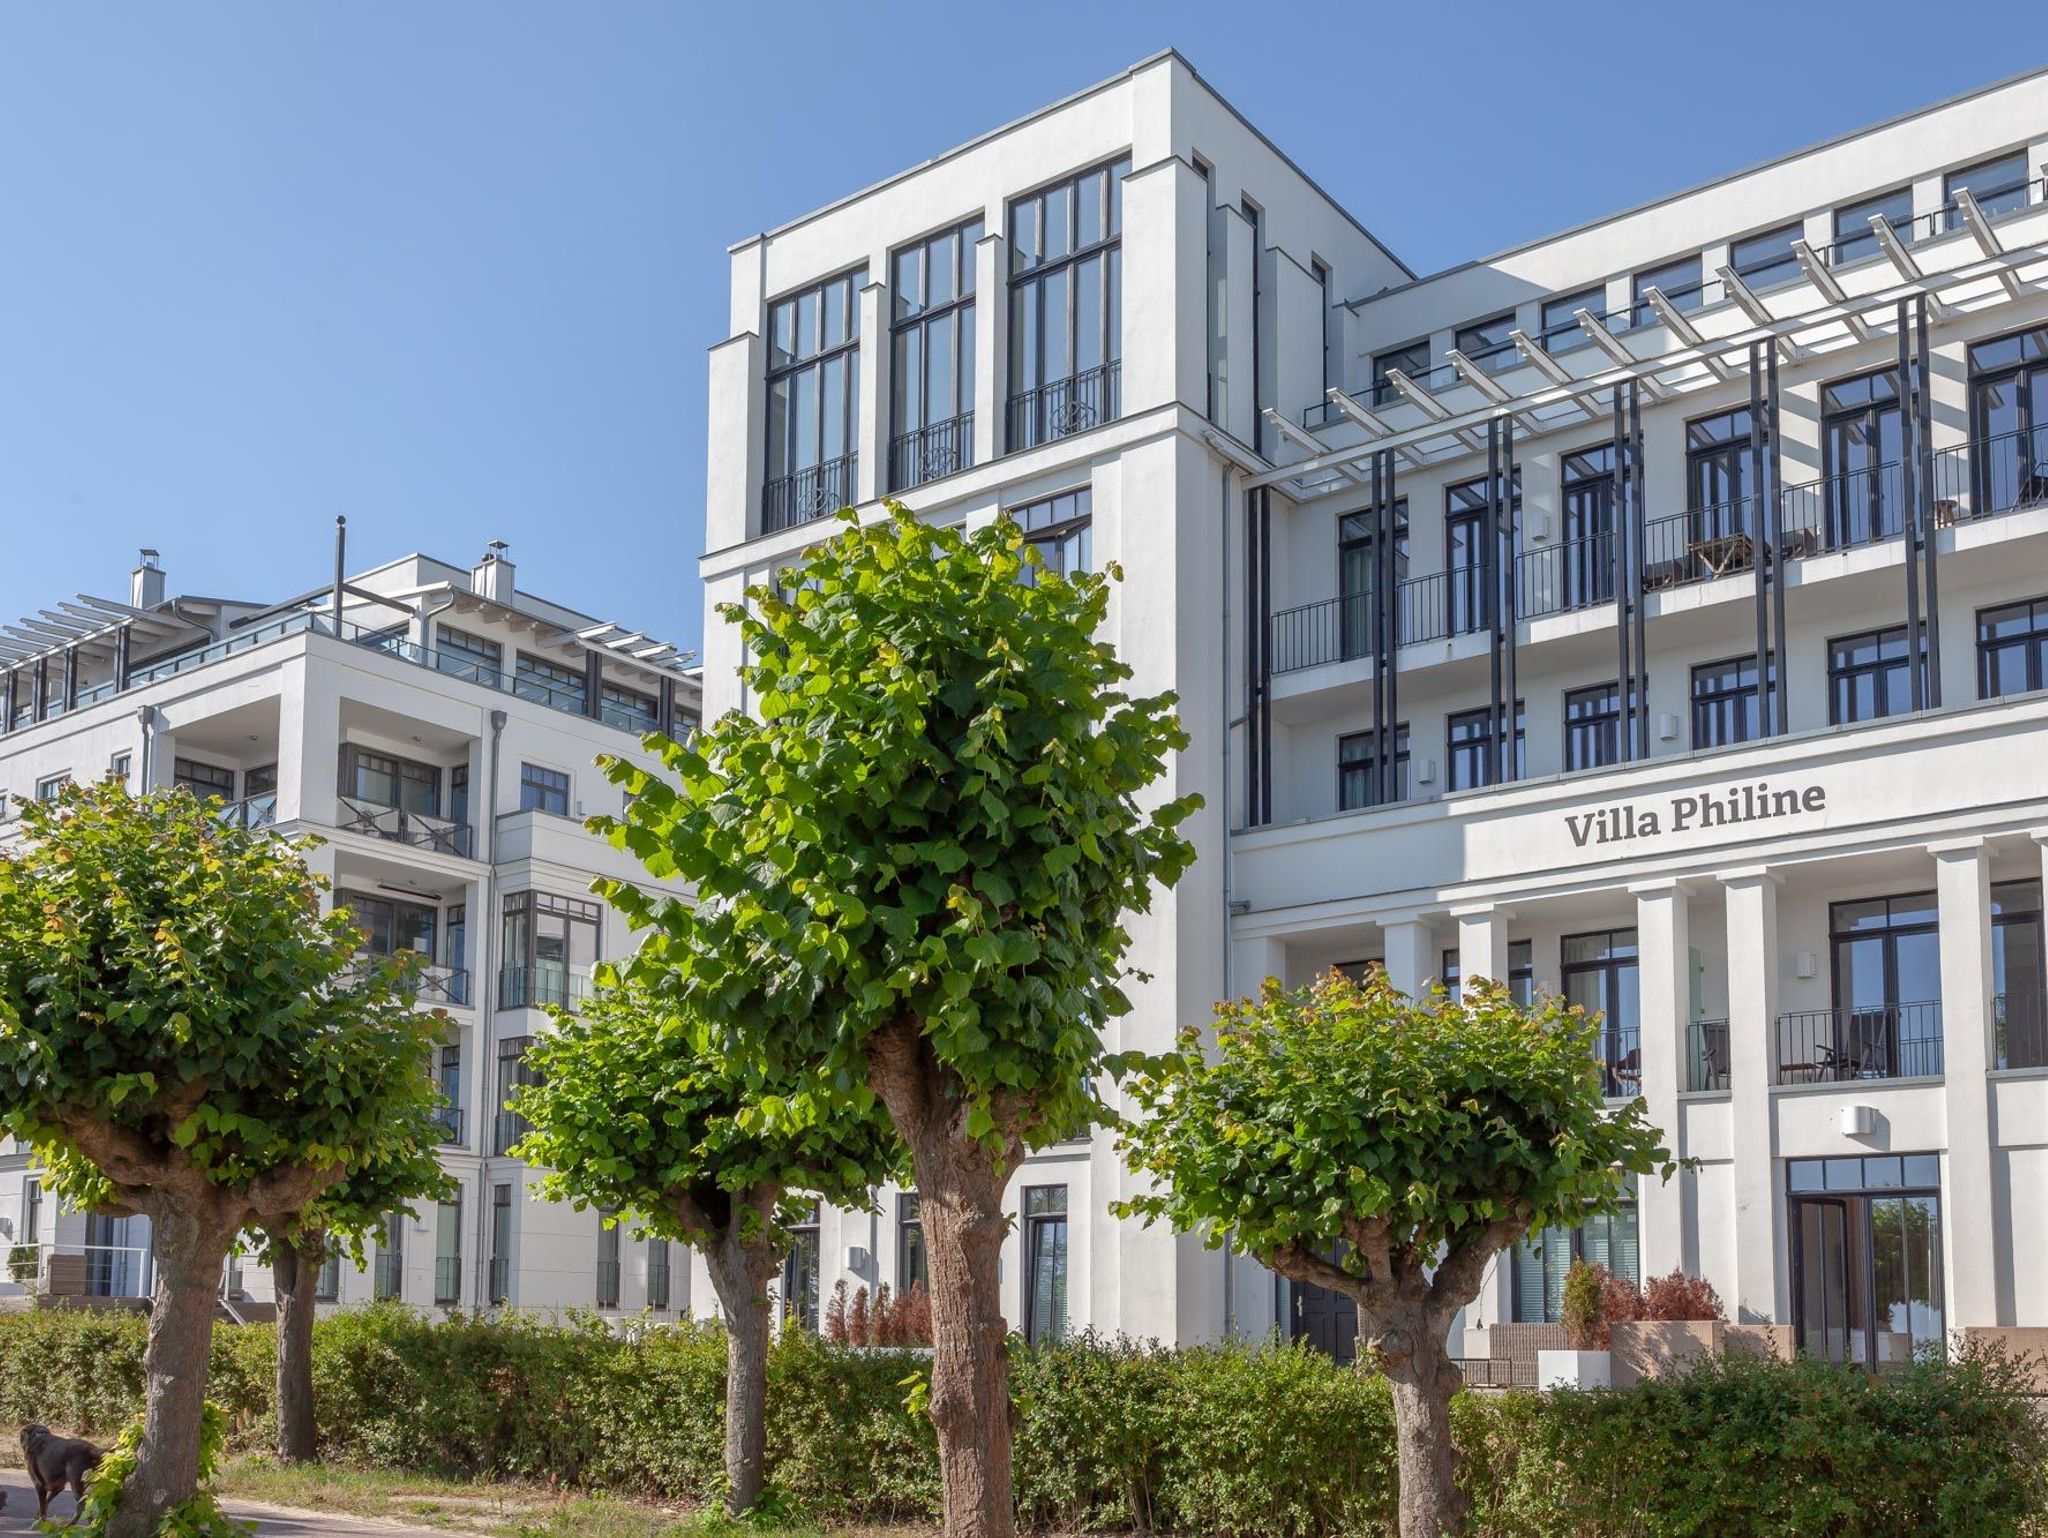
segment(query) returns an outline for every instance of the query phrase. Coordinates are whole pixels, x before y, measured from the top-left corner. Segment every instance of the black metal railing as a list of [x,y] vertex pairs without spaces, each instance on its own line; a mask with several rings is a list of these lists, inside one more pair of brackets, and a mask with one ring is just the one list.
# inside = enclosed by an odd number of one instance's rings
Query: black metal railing
[[1076,434],[1117,419],[1120,414],[1120,360],[1112,360],[1096,367],[1011,395],[1007,410],[1007,449],[1013,452]]
[[216,814],[222,823],[232,827],[253,831],[274,826],[276,822],[277,796],[274,792],[245,797],[240,800],[223,804]]
[[666,1310],[670,1307],[671,1291],[671,1266],[665,1249],[650,1251],[646,1273],[647,1305],[652,1310]]
[[621,1263],[614,1259],[601,1259],[596,1262],[595,1304],[599,1309],[614,1309],[619,1306],[621,1291]]
[[848,453],[767,482],[762,490],[762,533],[772,533],[818,519],[855,502],[858,453]]
[[1648,521],[1644,527],[1643,572],[1644,588],[1652,591],[1700,582],[1752,569],[1755,563],[1755,519],[1752,499],[1742,498]]
[[501,1306],[509,1302],[509,1282],[511,1270],[509,1257],[498,1256],[490,1259],[487,1264],[488,1303],[492,1306]]
[[1725,1019],[1701,1019],[1689,1023],[1686,1090],[1697,1093],[1725,1091],[1729,1089],[1729,1022]]
[[403,1294],[403,1254],[380,1250],[373,1261],[373,1290],[375,1298],[380,1301],[400,1299]]
[[1786,554],[1795,557],[1877,543],[1903,535],[1905,507],[1901,466],[1897,461],[1841,473],[1786,487],[1781,518]]
[[440,1130],[443,1145],[458,1145],[463,1142],[464,1114],[460,1106],[444,1105],[435,1108],[432,1115],[435,1124]]
[[1587,608],[1614,601],[1615,534],[1603,531],[1523,550],[1516,555],[1516,600],[1518,617],[1526,619]]
[[1994,1066],[1999,1069],[2036,1069],[2048,1067],[2048,1000],[2037,990],[2025,993],[1997,995],[1993,1001],[1994,1025]]
[[2026,431],[2013,431],[1935,453],[1931,483],[1936,528],[2048,505],[2048,423]]
[[591,975],[580,969],[561,965],[536,966],[507,966],[500,970],[498,1009],[558,1006],[569,1007],[587,998],[591,988]]
[[436,1256],[434,1304],[438,1306],[457,1306],[461,1300],[461,1281],[462,1261],[459,1255]]
[[973,424],[975,416],[971,411],[898,434],[890,441],[889,476],[891,489],[899,492],[971,467],[974,462]]
[[440,817],[369,802],[342,792],[337,826],[341,830],[463,857],[470,856],[472,842],[470,826]]
[[1370,655],[1371,595],[1349,594],[1276,612],[1270,622],[1270,670],[1277,674]]
[[510,1110],[500,1109],[494,1117],[493,1155],[499,1157],[507,1156],[531,1128],[527,1119]]
[[1595,1049],[1601,1066],[1603,1095],[1610,1099],[1634,1098],[1642,1093],[1641,1073],[1640,1030],[1638,1026],[1602,1021]]
[[1943,1070],[1942,1009],[1939,1000],[1785,1013],[1777,1018],[1777,1055],[1773,1082],[1791,1084],[1940,1076]]
[[1459,1373],[1466,1387],[1473,1389],[1506,1389],[1514,1386],[1509,1358],[1451,1358],[1452,1365]]

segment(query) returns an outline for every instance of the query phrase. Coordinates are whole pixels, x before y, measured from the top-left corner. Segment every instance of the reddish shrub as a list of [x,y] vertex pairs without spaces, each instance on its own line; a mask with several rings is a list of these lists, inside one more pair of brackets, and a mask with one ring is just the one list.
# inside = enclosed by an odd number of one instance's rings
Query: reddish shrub
[[1691,1277],[1675,1269],[1668,1276],[1651,1279],[1644,1287],[1642,1318],[1661,1321],[1719,1321],[1725,1318],[1723,1306],[1714,1288],[1702,1278]]
[[867,1344],[869,1332],[869,1296],[866,1286],[861,1286],[855,1292],[847,1320],[847,1342],[858,1345]]

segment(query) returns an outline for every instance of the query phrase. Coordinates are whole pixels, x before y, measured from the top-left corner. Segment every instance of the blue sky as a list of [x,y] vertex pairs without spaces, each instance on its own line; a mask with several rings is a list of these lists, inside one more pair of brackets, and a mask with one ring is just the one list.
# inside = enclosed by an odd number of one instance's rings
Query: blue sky
[[[175,589],[271,599],[322,581],[335,513],[350,517],[353,565],[419,548],[462,561],[503,537],[536,590],[693,646],[700,634],[705,348],[724,333],[726,246],[1172,46],[1414,268],[1434,270],[2048,61],[2037,4],[1707,6],[1116,3],[1050,8],[535,0],[219,0],[175,5],[9,0],[0,16],[0,610],[8,619],[82,590],[118,596],[138,545],[160,546]],[[1707,91],[1713,108],[1673,107]]]

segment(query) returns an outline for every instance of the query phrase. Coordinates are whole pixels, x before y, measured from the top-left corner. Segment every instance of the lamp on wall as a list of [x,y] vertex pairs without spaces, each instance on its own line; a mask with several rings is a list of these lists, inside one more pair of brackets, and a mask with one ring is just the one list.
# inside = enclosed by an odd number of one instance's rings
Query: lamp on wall
[[1809,950],[1802,950],[1795,954],[1795,975],[1801,979],[1811,979],[1817,974],[1817,958],[1815,953]]

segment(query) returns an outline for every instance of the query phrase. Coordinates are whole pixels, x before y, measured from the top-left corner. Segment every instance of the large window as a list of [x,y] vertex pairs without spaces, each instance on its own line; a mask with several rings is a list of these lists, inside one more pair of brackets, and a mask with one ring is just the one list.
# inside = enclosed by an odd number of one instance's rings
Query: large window
[[174,786],[188,790],[196,799],[218,798],[227,801],[235,800],[235,771],[231,768],[177,756],[174,760]]
[[460,1304],[462,1292],[462,1199],[459,1187],[450,1199],[439,1202],[436,1209],[436,1246],[434,1300],[435,1306],[454,1306]]
[[770,306],[767,386],[766,484],[763,497],[762,532],[771,532],[821,516],[854,501],[859,417],[859,289],[866,275],[863,270],[843,274],[780,300]]
[[334,907],[348,910],[353,924],[365,934],[364,950],[370,955],[388,957],[414,951],[431,963],[437,959],[437,934],[441,914],[437,907],[346,889],[336,894]]
[[1488,372],[1500,372],[1515,365],[1518,355],[1510,334],[1516,327],[1516,316],[1511,312],[1485,321],[1476,322],[1461,328],[1455,333],[1454,346],[1471,362]]
[[405,1213],[388,1214],[381,1225],[374,1264],[373,1293],[377,1301],[399,1300],[403,1294]]
[[657,698],[607,681],[601,685],[601,718],[608,724],[623,730],[642,734],[656,730],[659,724],[659,703]]
[[1910,231],[1913,214],[1911,188],[1904,187],[1836,209],[1833,220],[1834,243],[1829,252],[1830,263],[1837,266],[1880,254],[1881,247],[1870,223],[1872,216],[1881,216],[1896,231]]
[[914,1191],[899,1194],[897,1202],[897,1288],[900,1294],[915,1285],[928,1285],[927,1263],[919,1197]]
[[599,957],[602,909],[598,903],[536,891],[508,894],[503,909],[502,957],[504,970],[500,979],[500,1008],[571,1004],[585,995],[591,970]]
[[647,1308],[657,1311],[665,1311],[671,1307],[672,1273],[671,1246],[667,1238],[649,1238],[645,1247]]
[[2019,210],[2027,205],[2030,181],[2026,150],[2020,150],[1947,173],[1944,178],[1944,204],[1947,209],[1946,227],[1951,230],[1960,229],[1964,222],[1960,212],[1954,205],[1957,191],[1967,188],[1984,213],[1994,216]]
[[1993,1066],[2000,1069],[2036,1069],[2048,1066],[2048,950],[2044,950],[2043,885],[2037,880],[2000,883],[1992,887],[1995,1049]]
[[1980,698],[1987,699],[2048,688],[2048,596],[1979,611],[1977,619]]
[[1024,1187],[1023,1195],[1026,1337],[1031,1344],[1058,1343],[1066,1334],[1069,1267],[1067,1187],[1059,1185]]
[[[1692,745],[1695,749],[1719,748],[1756,740],[1765,734],[1758,715],[1756,657],[1752,654],[1725,661],[1694,666],[1691,673]],[[1765,682],[1766,691],[1776,690],[1775,667]]]
[[1646,326],[1657,322],[1657,317],[1647,297],[1649,290],[1656,287],[1674,310],[1682,312],[1698,309],[1703,303],[1702,261],[1698,255],[1674,260],[1635,274],[1632,283],[1633,305],[1630,314],[1631,327]]
[[528,763],[521,763],[520,806],[521,811],[536,810],[562,816],[569,815],[570,778],[567,773]]
[[[1340,736],[1338,740],[1338,810],[1345,811],[1380,805],[1372,736],[1369,731]],[[1394,729],[1394,801],[1406,801],[1409,793],[1410,746],[1408,724],[1400,723]]]
[[[1371,607],[1374,578],[1375,518],[1370,510],[1341,513],[1338,518],[1339,637],[1344,659],[1365,655],[1371,648]],[[1396,584],[1406,578],[1409,559],[1409,528],[1407,499],[1397,498],[1393,512],[1394,531],[1393,563]]]
[[494,1156],[506,1156],[530,1129],[530,1122],[510,1108],[518,1089],[541,1083],[541,1074],[527,1060],[533,1037],[522,1035],[500,1039],[497,1045],[498,1109],[496,1116],[492,1149]]
[[1934,1153],[1786,1160],[1795,1341],[1802,1354],[1871,1371],[1908,1367],[1924,1351],[1940,1351],[1946,1338],[1938,1159]]
[[1375,405],[1389,404],[1402,398],[1391,377],[1396,370],[1412,380],[1419,380],[1430,372],[1430,344],[1426,338],[1375,354],[1372,364],[1372,399]]
[[890,476],[891,489],[904,490],[973,465],[976,246],[984,231],[978,218],[896,252],[892,259],[892,412]]
[[1560,456],[1560,497],[1563,513],[1563,543],[1535,558],[1522,580],[1534,590],[1523,597],[1532,612],[1579,608],[1610,601],[1614,598],[1616,449],[1609,441]]
[[438,670],[498,689],[503,686],[502,651],[501,644],[446,625],[437,626],[437,644],[434,661]]
[[[1510,940],[1508,948],[1509,974],[1507,980],[1508,991],[1515,1002],[1525,1007],[1533,1006],[1535,997],[1533,955],[1533,940]],[[1456,948],[1445,948],[1440,959],[1440,979],[1447,993],[1455,997],[1461,986],[1462,972],[1460,954]]]
[[1746,406],[1689,421],[1686,427],[1687,461],[1687,507],[1692,516],[1691,531],[1693,539],[1709,539],[1751,531],[1747,505],[1754,492],[1751,449],[1752,413]]
[[521,651],[516,658],[513,692],[517,697],[534,701],[555,709],[573,713],[586,713],[588,703],[586,674],[582,669],[568,666]]
[[1793,245],[1804,234],[1803,223],[1795,222],[1735,240],[1731,245],[1730,264],[1734,271],[1753,290],[1770,288],[1798,277],[1801,270]]
[[[1478,788],[1494,783],[1495,757],[1493,751],[1492,711],[1489,706],[1451,714],[1447,719],[1447,789],[1456,791]],[[1516,701],[1514,708],[1512,751],[1508,771],[1511,781],[1526,777],[1526,702]]]
[[[1495,551],[1485,548],[1485,512],[1488,495],[1488,477],[1483,476],[1445,487],[1445,542],[1446,620],[1449,634],[1464,634],[1478,629],[1485,620],[1486,573],[1495,567]],[[1515,467],[1511,488],[1505,488],[1501,506],[1518,549],[1521,505],[1521,471]]]
[[1972,514],[1979,516],[2048,502],[2048,329],[2036,329],[1972,345],[1969,349],[1972,447],[1971,456]]
[[1601,1034],[1596,1048],[1601,1061],[1604,1093],[1611,1098],[1633,1097],[1641,1092],[1638,951],[1636,931],[1632,928],[1600,931],[1562,937],[1562,979],[1565,998],[1589,1015],[1601,1015]]
[[371,806],[433,816],[439,815],[441,771],[437,766],[412,761],[348,744],[342,750],[342,795]]
[[1837,725],[1876,720],[1911,710],[1911,665],[1907,626],[1900,625],[1838,638],[1829,643],[1830,722]]
[[1121,297],[1121,182],[1132,166],[1127,157],[1011,202],[1009,209],[1010,269],[1010,316],[1008,448],[1013,451],[1091,428],[1120,415]]
[[1779,1082],[1932,1076],[1942,1071],[1940,954],[1936,895],[1931,891],[1833,903],[1830,907],[1834,1010],[1821,1015],[1808,1012],[1785,1015],[1780,1022]]
[[491,1221],[491,1240],[487,1302],[494,1307],[509,1302],[511,1266],[513,1187],[507,1182],[494,1184],[493,1191]]
[[789,1247],[784,1263],[781,1301],[783,1326],[796,1326],[815,1334],[819,1329],[821,1251],[820,1246],[820,1206],[814,1200],[801,1220],[787,1228]]
[[598,1212],[599,1225],[595,1271],[595,1306],[600,1309],[615,1309],[619,1307],[621,1294],[621,1230],[616,1209],[605,1208]]
[[1824,385],[1822,390],[1823,536],[1827,549],[1880,540],[1901,534],[1903,527],[1903,500],[1900,467],[1903,450],[1903,421],[1895,371],[1879,371]]
[[[1038,548],[1045,571],[1065,576],[1093,570],[1092,551],[1092,491],[1088,486],[1008,510],[1025,534],[1028,543]],[[1035,585],[1037,573],[1027,567],[1021,578],[1028,585]]]
[[1616,682],[1570,690],[1564,697],[1564,766],[1567,772],[1616,764],[1621,761],[1622,692]]
[[1584,309],[1598,322],[1604,322],[1606,315],[1606,292],[1603,286],[1558,296],[1544,301],[1542,308],[1542,344],[1546,352],[1557,355],[1591,345],[1591,339],[1577,319],[1577,312]]
[[1612,1275],[1632,1283],[1640,1281],[1639,1236],[1634,1177],[1627,1177],[1625,1203],[1619,1212],[1590,1219],[1574,1228],[1553,1227],[1523,1238],[1513,1253],[1513,1323],[1557,1323],[1561,1319],[1564,1279],[1574,1260],[1602,1266]]

